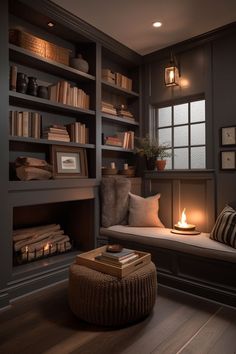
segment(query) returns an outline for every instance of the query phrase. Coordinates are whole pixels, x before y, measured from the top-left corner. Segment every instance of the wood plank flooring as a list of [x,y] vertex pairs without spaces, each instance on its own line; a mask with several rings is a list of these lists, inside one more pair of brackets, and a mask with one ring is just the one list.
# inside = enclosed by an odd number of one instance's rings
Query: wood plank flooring
[[124,354],[236,354],[236,309],[223,306],[173,290],[159,287],[157,300],[152,314],[143,321],[125,328],[115,329],[102,328],[90,325],[79,320],[71,312],[67,303],[67,283],[62,283],[55,286],[25,297],[14,302],[10,309],[0,311],[0,354]]

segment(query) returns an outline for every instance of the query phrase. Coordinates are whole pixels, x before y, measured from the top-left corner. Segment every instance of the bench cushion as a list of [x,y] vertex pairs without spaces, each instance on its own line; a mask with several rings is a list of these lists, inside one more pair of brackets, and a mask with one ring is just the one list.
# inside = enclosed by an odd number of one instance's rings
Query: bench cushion
[[162,248],[169,249],[204,257],[218,259],[224,261],[236,263],[236,249],[233,248],[215,241],[210,238],[208,233],[202,233],[198,235],[179,235],[171,233],[171,229],[166,228],[148,227],[134,227],[117,225],[106,228],[101,228],[100,233],[101,235],[113,237],[120,240],[120,241],[125,240]]

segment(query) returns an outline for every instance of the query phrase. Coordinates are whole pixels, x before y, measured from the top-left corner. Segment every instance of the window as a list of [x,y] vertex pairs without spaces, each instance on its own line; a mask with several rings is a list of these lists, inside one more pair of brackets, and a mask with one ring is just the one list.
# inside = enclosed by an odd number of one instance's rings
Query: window
[[205,100],[201,99],[159,108],[154,108],[154,114],[153,129],[154,137],[158,139],[160,144],[169,144],[172,153],[172,157],[167,159],[167,169],[206,169],[206,133],[205,110]]

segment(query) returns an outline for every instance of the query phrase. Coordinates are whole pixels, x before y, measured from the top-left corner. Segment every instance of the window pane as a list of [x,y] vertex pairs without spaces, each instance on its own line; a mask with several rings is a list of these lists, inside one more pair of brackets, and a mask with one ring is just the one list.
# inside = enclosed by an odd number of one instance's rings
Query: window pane
[[172,125],[171,116],[171,107],[166,107],[164,108],[160,108],[158,111],[158,127],[163,127]]
[[172,137],[171,128],[165,128],[163,129],[159,129],[158,132],[158,138],[159,144],[163,144],[168,143],[166,144],[173,145],[171,144],[172,140]]
[[192,169],[197,168],[201,169],[206,168],[206,148],[204,147],[194,147],[192,148],[191,149],[191,167]]
[[205,100],[203,100],[199,101],[191,102],[190,107],[190,122],[194,122],[205,121]]
[[180,148],[178,149],[174,149],[174,169],[187,169],[189,168],[188,159],[188,148]]
[[188,103],[174,106],[174,125],[183,124],[189,123],[188,122]]
[[186,125],[187,126],[175,127],[174,128],[174,145],[175,147],[180,146],[188,146],[188,126]]
[[200,123],[202,124],[197,124],[191,125],[191,145],[204,145],[205,143],[205,123]]
[[[172,157],[165,158],[166,160],[166,165],[165,169],[172,169]],[[172,151],[169,149],[166,151],[171,153]]]

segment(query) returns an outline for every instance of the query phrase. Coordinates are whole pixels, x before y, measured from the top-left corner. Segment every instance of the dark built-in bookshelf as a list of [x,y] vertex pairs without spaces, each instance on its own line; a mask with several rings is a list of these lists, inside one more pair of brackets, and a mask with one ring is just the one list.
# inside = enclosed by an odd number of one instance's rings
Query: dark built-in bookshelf
[[[99,231],[99,184],[102,177],[102,167],[109,167],[111,162],[115,162],[118,169],[123,169],[123,163],[135,164],[133,150],[119,146],[108,146],[103,143],[102,136],[116,136],[117,133],[131,132],[135,136],[139,134],[139,121],[141,113],[141,57],[119,43],[70,14],[48,0],[33,2],[29,0],[4,0],[1,15],[3,28],[0,37],[2,51],[1,70],[5,95],[0,98],[4,108],[2,112],[5,119],[1,124],[2,147],[5,152],[2,160],[5,164],[4,171],[10,166],[8,176],[4,174],[3,188],[7,193],[2,195],[8,206],[2,212],[4,220],[2,224],[4,237],[1,238],[0,245],[4,251],[1,258],[1,267],[7,271],[0,283],[0,306],[6,305],[10,299],[67,277],[68,266],[73,260],[75,254],[88,250],[96,246],[96,241]],[[60,223],[73,242],[73,246],[70,252],[19,266],[13,263],[13,251],[12,230],[21,228],[34,227],[52,223]],[[61,148],[84,149],[89,173],[87,178],[69,178],[41,180],[20,181],[12,171],[16,158],[22,156],[43,159],[50,163],[50,159],[52,147],[57,145]],[[9,86],[8,75],[11,66],[17,66],[17,71],[36,78],[38,85],[49,86],[65,80],[72,87],[76,86],[89,96],[89,108],[83,108],[57,102],[13,90],[6,91]],[[7,44],[8,30],[15,28],[59,46],[70,50],[70,57],[76,57],[79,52],[88,63],[89,69],[87,74],[72,67],[38,55],[30,50],[11,43]],[[77,122],[84,124],[88,130],[88,139],[85,144],[70,141],[66,142],[62,141],[45,139],[44,130],[51,126],[71,126]],[[10,119],[6,113],[14,111],[16,115],[20,112],[40,116],[41,124],[40,137],[20,136],[15,130],[10,131]],[[119,75],[120,82],[109,82],[102,77],[102,69],[109,69]],[[122,107],[116,114],[102,113],[102,104],[104,100],[115,107]],[[56,25],[50,29],[47,24],[50,20]],[[129,117],[124,116],[122,112],[128,112]],[[5,103],[8,94],[9,104]]]

